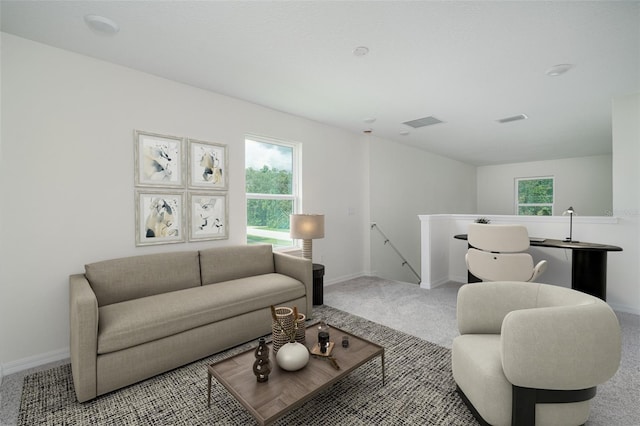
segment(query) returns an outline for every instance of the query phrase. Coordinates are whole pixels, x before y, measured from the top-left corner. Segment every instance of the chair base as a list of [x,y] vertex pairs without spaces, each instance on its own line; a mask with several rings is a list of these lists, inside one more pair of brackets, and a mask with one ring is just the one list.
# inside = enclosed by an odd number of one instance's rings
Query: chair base
[[460,387],[456,385],[456,390],[463,401],[467,407],[471,412],[473,416],[478,422],[482,426],[492,426],[487,422],[485,421],[472,404],[464,393],[460,388]]
[[[578,390],[554,390],[526,388],[512,385],[512,426],[535,426],[536,417],[535,414],[535,405],[538,403],[571,403],[584,401],[592,399],[596,394],[597,387]],[[461,389],[456,384],[456,390],[475,418],[482,426],[492,426],[485,421],[472,404]]]

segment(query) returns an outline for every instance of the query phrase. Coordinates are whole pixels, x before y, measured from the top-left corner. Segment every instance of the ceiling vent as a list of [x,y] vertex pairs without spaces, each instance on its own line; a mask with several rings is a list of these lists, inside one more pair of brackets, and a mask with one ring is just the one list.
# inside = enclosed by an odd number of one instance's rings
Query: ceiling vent
[[514,116],[504,118],[497,120],[496,121],[500,123],[506,123],[521,120],[527,119],[528,117],[527,115],[523,114],[519,114]]
[[415,128],[419,128],[423,127],[440,123],[444,122],[432,116],[428,116],[430,117],[426,117],[410,121],[404,122],[405,125]]

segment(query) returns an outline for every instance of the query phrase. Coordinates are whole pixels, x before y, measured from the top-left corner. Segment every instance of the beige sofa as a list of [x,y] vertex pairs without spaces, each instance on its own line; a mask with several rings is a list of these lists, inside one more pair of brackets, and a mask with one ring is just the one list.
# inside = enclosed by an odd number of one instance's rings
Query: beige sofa
[[148,378],[269,333],[271,329],[270,305],[296,306],[310,318],[312,311],[312,265],[310,260],[275,252],[270,245],[246,245],[138,256],[104,261],[85,265],[85,274],[70,275],[70,349],[73,378],[77,399],[81,402]]
[[607,303],[596,297],[570,289],[546,284],[515,282],[488,282],[463,285],[460,289],[457,301],[457,318],[460,335],[454,339],[452,347],[452,371],[460,394],[475,415],[493,426],[580,425],[586,423],[590,410],[589,400],[596,395],[596,386],[609,380],[618,369],[621,355],[621,331],[616,315]]

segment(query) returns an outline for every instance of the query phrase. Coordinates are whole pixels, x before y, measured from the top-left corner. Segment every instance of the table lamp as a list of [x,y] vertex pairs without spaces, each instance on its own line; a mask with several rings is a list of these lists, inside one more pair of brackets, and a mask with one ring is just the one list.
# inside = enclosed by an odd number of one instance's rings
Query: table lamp
[[303,244],[302,253],[304,258],[312,260],[312,239],[324,238],[324,215],[316,214],[292,214],[290,217],[290,236],[294,239],[303,239]]
[[570,232],[569,237],[565,238],[563,242],[579,242],[572,239],[572,220],[573,216],[575,213],[575,211],[571,205],[570,207],[561,214],[564,216],[569,215],[570,217]]

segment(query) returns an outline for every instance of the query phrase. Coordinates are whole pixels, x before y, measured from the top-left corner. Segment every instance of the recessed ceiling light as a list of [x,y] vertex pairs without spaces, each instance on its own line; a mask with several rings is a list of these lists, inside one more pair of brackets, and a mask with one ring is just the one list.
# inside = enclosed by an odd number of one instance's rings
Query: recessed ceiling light
[[572,64],[559,64],[553,66],[546,71],[546,74],[553,77],[562,75],[574,67],[574,65]]
[[495,120],[500,123],[506,123],[521,120],[527,119],[529,117],[525,114],[519,114],[517,115]]
[[406,130],[403,130],[399,132],[400,135],[405,136],[409,135],[410,133],[410,132]]
[[367,55],[369,52],[369,48],[368,48],[364,46],[358,46],[360,47],[356,47],[353,51],[353,55],[359,57]]
[[101,34],[114,35],[119,31],[119,26],[116,22],[109,18],[103,16],[90,14],[84,16],[85,23],[94,31]]
[[376,118],[370,117],[368,118],[363,119],[363,122],[370,124],[375,122],[376,120]]

